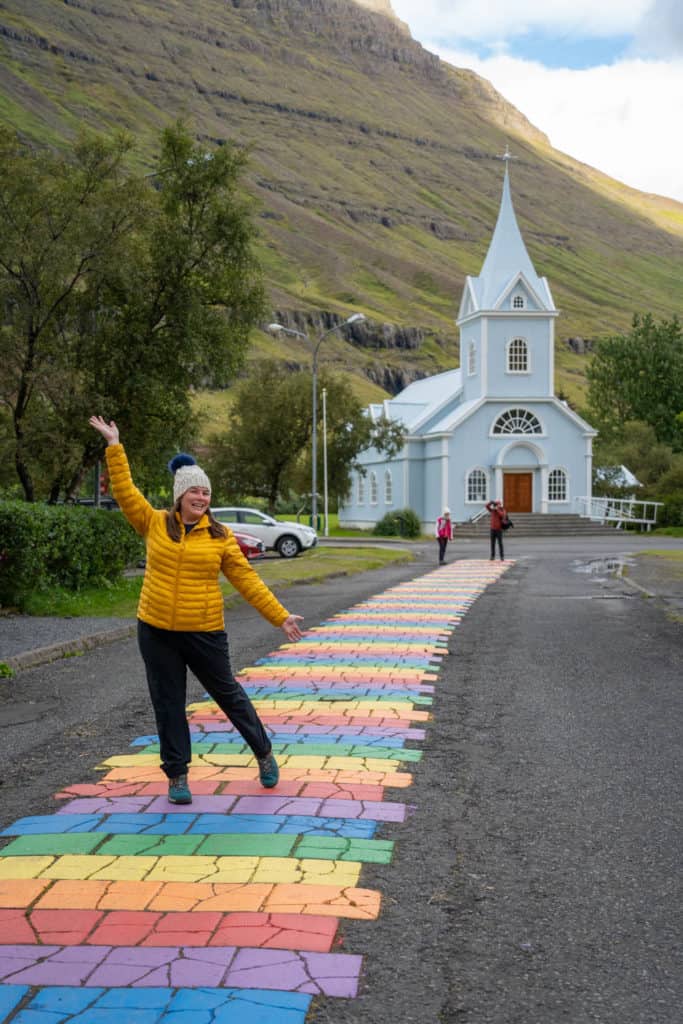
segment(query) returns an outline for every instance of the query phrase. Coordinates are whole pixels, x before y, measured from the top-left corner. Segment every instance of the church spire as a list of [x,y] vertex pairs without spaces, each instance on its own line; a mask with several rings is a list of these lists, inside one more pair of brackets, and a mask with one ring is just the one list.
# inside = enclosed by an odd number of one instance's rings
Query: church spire
[[[511,197],[509,170],[509,163],[513,158],[507,148],[504,155],[505,169],[501,202],[497,221],[485,260],[478,278],[473,278],[472,283],[480,309],[493,309],[515,279],[522,275],[527,283],[545,305],[550,297],[544,280],[538,276],[525,246],[517,221]],[[553,306],[551,298],[549,306]]]

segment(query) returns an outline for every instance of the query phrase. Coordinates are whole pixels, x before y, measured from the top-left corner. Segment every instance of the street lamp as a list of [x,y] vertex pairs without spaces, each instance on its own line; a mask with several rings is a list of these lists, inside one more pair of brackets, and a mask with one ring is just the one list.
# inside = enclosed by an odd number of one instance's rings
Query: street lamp
[[322,394],[323,432],[323,487],[324,509],[324,535],[326,538],[329,534],[328,493],[328,472],[327,449],[327,402],[326,404],[327,389],[323,387]]
[[272,333],[283,333],[301,338],[311,345],[313,354],[312,363],[312,482],[311,505],[311,525],[317,529],[317,390],[318,354],[322,341],[330,334],[345,327],[366,320],[365,314],[360,313],[354,313],[341,323],[333,326],[318,336],[317,340],[314,344],[307,334],[278,323],[272,323],[268,325],[268,331]]

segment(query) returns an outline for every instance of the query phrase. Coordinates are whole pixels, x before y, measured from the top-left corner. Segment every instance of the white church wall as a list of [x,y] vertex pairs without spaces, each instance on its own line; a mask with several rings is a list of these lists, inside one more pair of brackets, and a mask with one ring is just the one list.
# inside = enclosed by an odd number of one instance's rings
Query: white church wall
[[[406,507],[406,491],[410,477],[406,470],[406,450],[390,461],[386,461],[383,455],[374,448],[362,453],[358,460],[365,471],[360,484],[360,470],[353,470],[351,487],[349,493],[339,505],[339,523],[347,526],[357,528],[371,528],[389,511]],[[387,487],[387,473],[390,473],[390,487]]]
[[463,396],[463,401],[466,402],[480,398],[483,392],[483,346],[480,334],[480,322],[476,320],[460,328],[460,365],[462,374]]
[[[503,402],[486,403],[457,427],[449,445],[449,478],[448,503],[455,521],[468,521],[484,507],[485,501],[469,501],[467,491],[468,475],[473,468],[479,468],[486,473],[487,499],[502,498],[502,474],[505,470],[533,472],[533,512],[571,512],[574,495],[584,493],[586,473],[585,443],[580,426],[571,421],[553,401],[524,403],[523,407],[536,416],[542,428],[541,434],[492,434],[492,428],[500,414],[509,409],[511,404]],[[548,473],[554,468],[564,469],[567,481],[567,498],[563,501],[547,502]]]
[[425,497],[426,493],[425,480],[425,464],[423,460],[422,445],[413,444],[409,446],[410,456],[407,464],[408,476],[407,499],[403,506],[411,508],[423,522],[425,518]]
[[[534,398],[549,396],[549,366],[548,319],[521,318],[489,318],[488,333],[488,395],[505,395],[514,398]],[[510,370],[508,366],[508,347],[516,337],[525,341],[528,355],[528,369],[524,371]]]

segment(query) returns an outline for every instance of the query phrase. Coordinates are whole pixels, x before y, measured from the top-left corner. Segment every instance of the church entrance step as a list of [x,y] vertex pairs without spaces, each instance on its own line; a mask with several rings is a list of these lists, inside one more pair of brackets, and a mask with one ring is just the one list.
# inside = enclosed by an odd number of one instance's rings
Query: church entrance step
[[[615,525],[606,525],[572,514],[561,513],[555,514],[517,513],[510,516],[514,524],[510,536],[603,536],[614,531]],[[469,522],[456,523],[454,533],[457,539],[489,537],[489,519],[487,515],[475,523]]]

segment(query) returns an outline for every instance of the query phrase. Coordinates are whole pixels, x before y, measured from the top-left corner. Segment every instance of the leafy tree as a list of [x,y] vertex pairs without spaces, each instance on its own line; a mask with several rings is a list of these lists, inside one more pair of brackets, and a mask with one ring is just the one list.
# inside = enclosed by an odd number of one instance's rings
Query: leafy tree
[[625,424],[619,436],[604,437],[600,435],[595,443],[593,463],[595,467],[607,472],[602,479],[594,482],[595,493],[617,493],[620,489],[615,482],[620,465],[625,465],[644,486],[653,486],[670,469],[675,456],[671,447],[658,441],[653,427],[646,423],[633,421]]
[[253,371],[237,386],[234,403],[230,411],[230,426],[223,434],[213,437],[210,443],[207,464],[211,475],[213,488],[232,500],[242,500],[248,495],[265,498],[269,508],[273,509],[280,494],[289,490],[297,462],[310,437],[311,396],[310,377],[303,373],[284,374],[282,366],[274,361],[265,361],[255,365]]
[[635,314],[629,334],[610,337],[601,341],[587,370],[589,412],[609,438],[618,438],[627,421],[640,421],[653,427],[657,441],[681,448],[683,437],[679,416],[683,410],[683,338],[678,317],[656,323],[650,313],[643,316]]
[[[269,508],[274,508],[280,496],[293,490],[301,494],[309,493],[311,481],[312,392],[310,374],[306,372],[285,373],[280,362],[266,361],[255,366],[252,372],[238,387],[227,431],[211,440],[209,461],[214,487],[234,500],[250,495],[264,498]],[[327,388],[327,428],[328,486],[330,494],[345,494],[350,484],[350,474],[360,453],[373,445],[391,456],[403,445],[400,426],[383,421],[376,425],[368,418],[347,381],[323,371],[319,378],[319,392]],[[322,425],[319,421],[318,479],[322,480],[323,437]]]
[[35,451],[51,470],[60,465],[54,406],[71,391],[65,363],[64,338],[72,332],[74,321],[84,314],[91,282],[107,259],[123,258],[121,243],[133,225],[135,201],[134,191],[121,188],[120,171],[122,160],[129,147],[123,138],[109,145],[78,143],[72,164],[49,153],[34,153],[24,149],[7,129],[0,131],[0,210],[4,227],[0,237],[0,300],[3,312],[0,347],[3,370],[0,398],[10,415],[13,438],[13,461],[26,498],[34,498],[32,456]]
[[[0,299],[4,309],[0,354],[5,370],[0,387],[0,401],[5,411],[3,437],[10,423],[13,461],[26,498],[75,496],[87,471],[101,455],[101,442],[86,425],[93,409],[117,420],[127,441],[142,463],[161,468],[168,450],[187,444],[193,435],[189,389],[207,384],[225,386],[241,362],[250,330],[262,309],[262,289],[251,247],[254,227],[237,189],[245,161],[245,152],[227,145],[206,154],[179,124],[163,132],[156,171],[144,177],[126,171],[125,160],[132,147],[127,140],[84,139],[74,148],[73,159],[25,150],[8,131],[0,132],[0,211],[10,227],[0,237]],[[145,484],[156,478],[155,468],[140,477]]]

